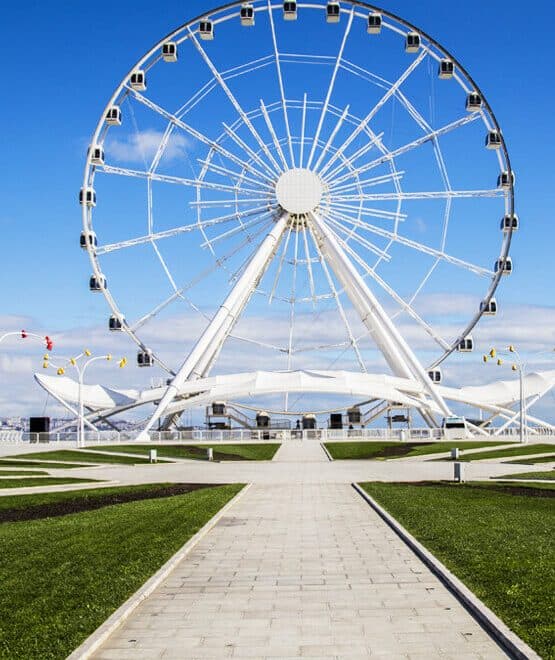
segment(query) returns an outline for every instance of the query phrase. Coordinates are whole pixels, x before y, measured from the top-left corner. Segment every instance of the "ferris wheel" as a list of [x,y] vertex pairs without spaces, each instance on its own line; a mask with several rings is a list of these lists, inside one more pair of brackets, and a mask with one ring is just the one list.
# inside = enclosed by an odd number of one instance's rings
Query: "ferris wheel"
[[162,367],[170,384],[165,405],[174,398],[180,381],[207,376],[227,348],[229,366],[245,346],[257,364],[289,371],[301,368],[345,368],[366,373],[386,363],[396,376],[426,381],[427,394],[446,410],[435,386],[442,381],[441,363],[451,354],[475,349],[472,331],[481,318],[499,312],[495,293],[501,279],[514,269],[508,250],[519,222],[514,210],[514,177],[502,132],[482,91],[460,63],[429,35],[398,17],[363,2],[276,2],[260,0],[251,3],[233,2],[186,23],[151,48],[123,78],[104,109],[89,148],[80,197],[83,226],[80,240],[92,263],[89,290],[104,294],[110,308],[109,330],[125,332],[138,346],[137,365]]

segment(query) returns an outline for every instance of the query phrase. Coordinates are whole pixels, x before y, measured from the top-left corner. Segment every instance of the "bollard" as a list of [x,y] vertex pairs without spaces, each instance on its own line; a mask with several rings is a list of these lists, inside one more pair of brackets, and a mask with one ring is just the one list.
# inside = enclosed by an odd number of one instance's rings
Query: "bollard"
[[208,449],[207,447],[207,457],[208,461],[213,461],[213,448],[209,447]]
[[459,483],[463,483],[465,481],[464,472],[464,464],[459,462],[455,463],[454,464],[454,481]]
[[149,462],[152,463],[156,463],[157,461],[157,450],[155,449],[150,449],[149,452]]
[[452,460],[456,460],[459,459],[460,452],[459,448],[451,448],[451,458]]
[[401,430],[400,433],[400,440],[401,442],[405,442],[407,438],[407,435],[405,430]]

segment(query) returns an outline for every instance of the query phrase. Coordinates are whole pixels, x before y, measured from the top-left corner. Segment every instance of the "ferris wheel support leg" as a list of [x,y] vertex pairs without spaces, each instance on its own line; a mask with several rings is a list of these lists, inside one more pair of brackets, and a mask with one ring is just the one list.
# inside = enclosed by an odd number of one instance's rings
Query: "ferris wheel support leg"
[[273,257],[287,226],[288,214],[283,214],[276,223],[248,264],[232,290],[219,309],[193,348],[168,387],[157,407],[138,439],[147,440],[149,432],[163,415],[177,395],[182,384],[188,380],[193,380],[204,376],[217,357],[226,339],[245,307]]
[[320,247],[365,325],[370,332],[394,373],[398,376],[418,380],[444,415],[448,417],[451,413],[446,402],[436,389],[422,366],[409,346],[397,330],[389,317],[345,253],[334,234],[318,215],[311,213],[312,224]]

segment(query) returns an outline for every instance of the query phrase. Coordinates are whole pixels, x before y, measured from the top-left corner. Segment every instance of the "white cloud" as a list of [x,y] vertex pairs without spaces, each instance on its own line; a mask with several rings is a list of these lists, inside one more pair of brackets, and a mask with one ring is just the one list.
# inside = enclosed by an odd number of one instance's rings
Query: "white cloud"
[[[106,150],[109,156],[120,162],[132,163],[145,161],[150,162],[156,153],[164,135],[163,132],[152,129],[148,129],[129,136],[125,139],[111,139],[106,142]],[[163,157],[166,162],[170,162],[175,160],[184,156],[189,148],[190,144],[186,137],[178,133],[173,132],[171,135],[166,146]]]

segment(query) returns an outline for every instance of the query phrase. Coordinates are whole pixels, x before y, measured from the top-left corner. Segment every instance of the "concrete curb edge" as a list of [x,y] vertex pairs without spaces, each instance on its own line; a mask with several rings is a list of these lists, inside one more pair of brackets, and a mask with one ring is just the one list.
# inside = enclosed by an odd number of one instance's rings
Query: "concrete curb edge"
[[319,444],[330,462],[333,462],[334,459],[332,457],[325,445],[323,442]]
[[456,597],[510,657],[520,660],[541,660],[540,656],[522,640],[498,617],[461,581],[396,520],[356,483],[352,483],[353,487],[384,521],[411,549],[423,562]]
[[175,568],[204,536],[206,536],[217,523],[238,500],[249,490],[252,484],[247,484],[194,535],[153,575],[126,601],[114,612],[78,647],[65,660],[85,660],[91,657],[108,638],[133,612],[171,573]]

